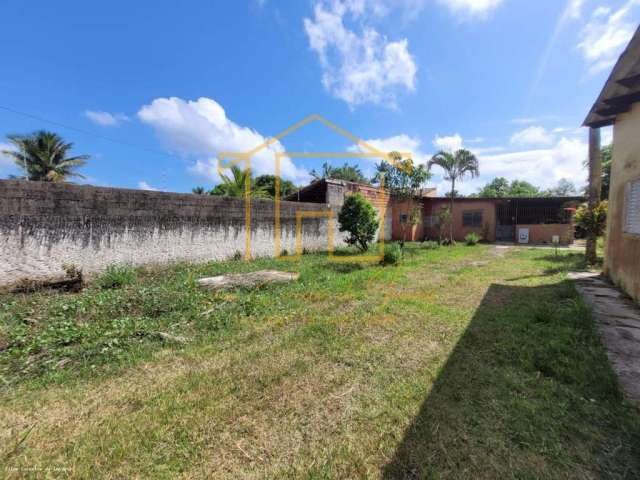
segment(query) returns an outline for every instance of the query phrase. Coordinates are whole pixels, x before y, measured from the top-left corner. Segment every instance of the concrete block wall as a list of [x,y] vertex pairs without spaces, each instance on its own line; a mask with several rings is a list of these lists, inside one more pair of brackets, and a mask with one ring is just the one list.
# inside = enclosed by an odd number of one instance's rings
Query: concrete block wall
[[[62,276],[64,263],[81,267],[87,273],[97,272],[114,263],[144,264],[177,261],[192,261],[196,262],[225,259],[245,250],[245,205],[243,199],[62,184],[5,180],[0,180],[0,286],[26,279],[43,279]],[[275,255],[275,206],[273,200],[253,198],[251,208],[251,250],[254,257]],[[328,204],[284,202],[280,206],[281,228],[281,248],[293,253],[295,249],[296,211],[329,210]],[[310,250],[327,250],[328,219],[324,218],[303,218],[303,246]],[[342,237],[334,223],[335,247],[342,246]]]

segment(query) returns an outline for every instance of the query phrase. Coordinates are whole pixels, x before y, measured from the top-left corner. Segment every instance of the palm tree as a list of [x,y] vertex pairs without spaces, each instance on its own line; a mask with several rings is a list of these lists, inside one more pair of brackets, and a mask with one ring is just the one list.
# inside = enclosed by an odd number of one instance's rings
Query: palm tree
[[1,152],[12,157],[17,165],[24,170],[26,179],[34,181],[61,182],[72,176],[85,177],[74,170],[86,164],[86,160],[90,158],[87,154],[73,157],[66,157],[74,144],[65,142],[57,133],[41,130],[28,135],[8,135],[7,139],[17,149]]
[[204,195],[206,192],[203,186],[197,186],[192,189],[192,193],[196,195]]
[[249,169],[242,169],[235,165],[231,167],[231,175],[221,174],[222,183],[215,186],[210,192],[211,195],[216,195],[232,197],[244,197],[247,185],[250,185],[250,195],[253,197],[257,197],[261,198],[268,197],[268,194],[265,189],[254,185],[254,181],[251,177],[251,173]]
[[429,171],[433,165],[441,167],[445,171],[444,178],[451,181],[450,207],[451,211],[450,230],[450,243],[454,244],[453,231],[453,211],[455,192],[455,184],[457,179],[462,180],[467,174],[473,178],[479,176],[479,164],[478,160],[473,153],[465,149],[460,149],[453,153],[441,151],[432,157],[428,164]]

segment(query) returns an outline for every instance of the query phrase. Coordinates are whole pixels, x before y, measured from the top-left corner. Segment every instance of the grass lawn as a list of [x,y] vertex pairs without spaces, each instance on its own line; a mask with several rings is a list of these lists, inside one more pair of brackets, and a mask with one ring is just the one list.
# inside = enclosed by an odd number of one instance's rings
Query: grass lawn
[[[404,263],[396,267],[332,263],[323,255],[306,255],[301,262],[268,259],[136,270],[133,282],[117,289],[87,288],[79,293],[37,293],[0,296],[0,476],[70,478],[453,478],[485,479],[506,478],[640,478],[640,410],[624,401],[587,311],[565,274],[583,260],[580,254],[538,249],[498,250],[491,246],[426,249],[411,243]],[[301,272],[298,283],[213,294],[198,290],[194,279],[224,272],[257,270],[265,267]]]

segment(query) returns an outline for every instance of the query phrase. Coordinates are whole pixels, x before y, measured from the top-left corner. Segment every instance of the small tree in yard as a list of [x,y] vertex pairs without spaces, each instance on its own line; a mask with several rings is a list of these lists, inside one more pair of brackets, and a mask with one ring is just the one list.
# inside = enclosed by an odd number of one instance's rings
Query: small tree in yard
[[378,226],[377,214],[373,206],[360,193],[356,193],[347,197],[338,216],[339,226],[339,230],[350,234],[346,241],[350,245],[355,245],[362,251],[366,251],[373,240]]
[[592,234],[595,238],[604,234],[607,222],[608,205],[608,201],[601,201],[593,210],[589,209],[588,205],[584,204],[579,207],[575,214],[574,220],[576,224],[584,230],[588,234]]
[[400,221],[401,235],[400,246],[403,252],[406,239],[407,227],[412,227],[420,223],[422,215],[422,206],[417,204],[416,199],[423,184],[430,178],[430,174],[424,165],[414,165],[412,158],[403,159],[398,152],[391,152],[389,156],[393,162],[382,161],[377,167],[377,173],[373,180],[375,183],[384,184],[384,188],[388,190],[395,199],[404,202],[407,206],[407,215]]
[[[454,210],[454,196],[456,181],[461,180],[468,175],[472,178],[479,176],[479,163],[474,154],[463,148],[452,153],[448,152],[442,151],[433,156],[428,163],[429,171],[434,165],[440,167],[444,172],[444,179],[451,181],[451,189],[450,204],[452,215]],[[450,244],[454,245],[453,221],[450,224]]]

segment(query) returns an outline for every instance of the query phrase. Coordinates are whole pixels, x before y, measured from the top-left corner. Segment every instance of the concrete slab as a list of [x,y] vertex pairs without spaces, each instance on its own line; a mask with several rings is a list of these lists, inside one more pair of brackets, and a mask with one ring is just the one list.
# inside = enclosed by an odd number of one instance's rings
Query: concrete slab
[[608,357],[624,391],[628,398],[640,402],[640,308],[603,277],[596,273],[590,272],[571,272],[568,277],[575,281],[576,287],[592,310],[592,313],[607,351]]

